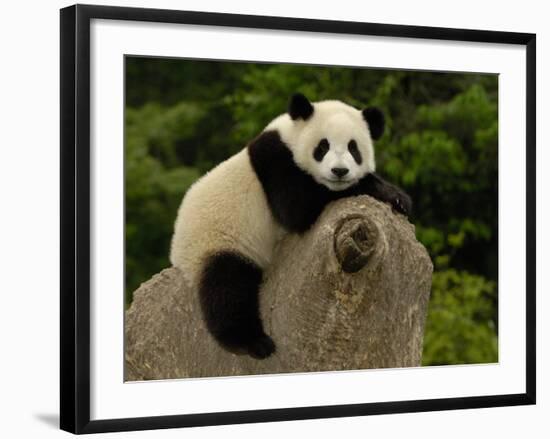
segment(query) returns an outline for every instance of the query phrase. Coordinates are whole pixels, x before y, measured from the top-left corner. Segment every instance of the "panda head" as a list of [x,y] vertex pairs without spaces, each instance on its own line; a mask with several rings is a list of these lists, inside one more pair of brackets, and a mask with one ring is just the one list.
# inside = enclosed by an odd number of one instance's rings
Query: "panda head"
[[375,159],[373,141],[381,137],[384,129],[384,117],[381,111],[373,107],[360,110],[336,100],[330,100],[312,103],[303,94],[294,94],[290,100],[287,115],[281,116],[273,128],[278,128],[283,140],[292,151],[295,163],[304,171],[312,176],[316,182],[333,191],[340,191],[351,187],[367,174],[375,171]]

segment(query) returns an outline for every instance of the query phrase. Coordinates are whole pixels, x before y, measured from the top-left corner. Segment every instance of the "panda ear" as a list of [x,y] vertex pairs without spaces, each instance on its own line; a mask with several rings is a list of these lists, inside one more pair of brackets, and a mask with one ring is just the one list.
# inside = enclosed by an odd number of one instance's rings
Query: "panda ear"
[[384,131],[385,125],[385,118],[381,110],[375,107],[366,107],[362,112],[363,117],[367,123],[369,128],[370,133],[373,140],[379,139],[382,135]]
[[309,101],[302,93],[297,93],[291,96],[288,107],[288,112],[290,116],[293,120],[301,119],[306,120],[310,118],[313,113],[314,109],[312,105]]

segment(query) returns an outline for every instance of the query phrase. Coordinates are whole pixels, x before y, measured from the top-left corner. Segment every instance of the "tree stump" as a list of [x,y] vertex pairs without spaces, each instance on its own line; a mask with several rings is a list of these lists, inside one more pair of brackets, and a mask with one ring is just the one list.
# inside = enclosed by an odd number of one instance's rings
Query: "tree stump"
[[125,379],[130,381],[192,377],[207,377],[273,373],[347,370],[377,368],[419,366],[421,362],[424,325],[431,285],[432,263],[425,248],[416,240],[413,225],[403,216],[391,211],[391,207],[366,195],[340,200],[329,204],[312,229],[303,235],[289,234],[278,244],[272,265],[268,268],[260,295],[260,307],[265,329],[277,344],[277,352],[266,360],[257,360],[248,356],[231,354],[219,347],[207,331],[200,312],[197,292],[189,289],[181,272],[173,267],[164,270],[140,286],[126,315],[125,327],[126,349]]

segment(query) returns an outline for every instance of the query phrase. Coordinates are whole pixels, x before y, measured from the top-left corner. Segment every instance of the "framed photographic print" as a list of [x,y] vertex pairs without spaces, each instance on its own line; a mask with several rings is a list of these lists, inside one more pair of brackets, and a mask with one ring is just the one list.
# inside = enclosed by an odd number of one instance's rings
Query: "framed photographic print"
[[76,5],[61,11],[61,429],[84,433],[535,404],[535,34],[165,10]]

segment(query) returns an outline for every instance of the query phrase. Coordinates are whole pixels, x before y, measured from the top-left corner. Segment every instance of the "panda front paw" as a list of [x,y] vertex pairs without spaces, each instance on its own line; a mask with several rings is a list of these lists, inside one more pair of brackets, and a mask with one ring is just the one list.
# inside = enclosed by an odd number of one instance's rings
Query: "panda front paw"
[[392,206],[393,210],[398,212],[408,217],[412,211],[412,201],[410,197],[406,193],[399,191],[395,195],[391,201]]

